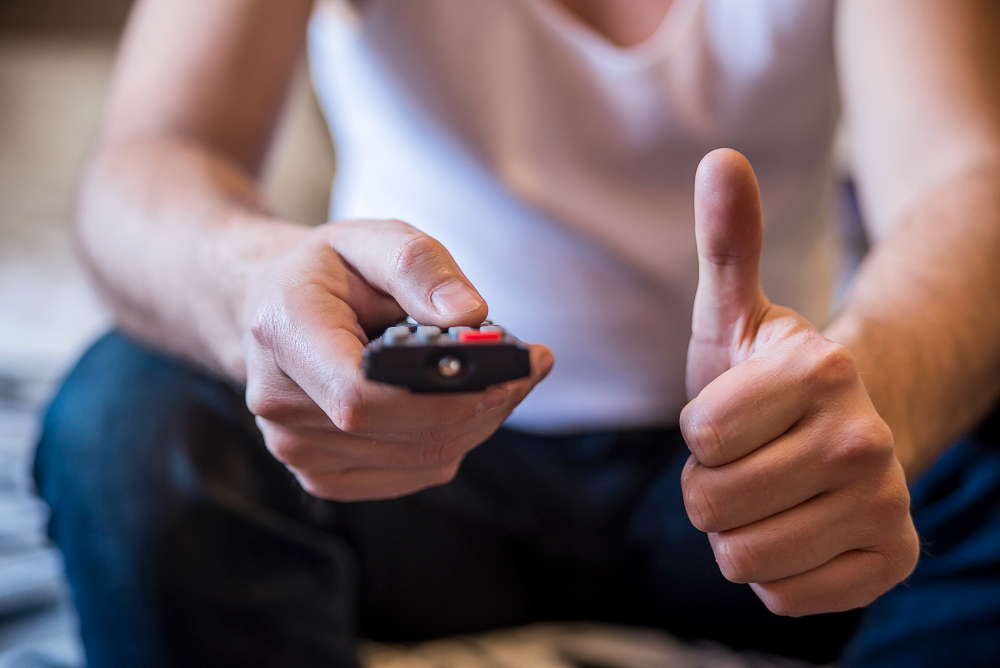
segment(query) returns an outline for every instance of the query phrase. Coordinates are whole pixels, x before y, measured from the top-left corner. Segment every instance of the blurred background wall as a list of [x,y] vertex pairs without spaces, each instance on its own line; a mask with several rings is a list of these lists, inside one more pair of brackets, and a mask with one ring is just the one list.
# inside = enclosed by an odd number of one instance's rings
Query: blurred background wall
[[[101,106],[119,35],[131,0],[3,0],[0,4],[0,263],[0,367],[51,364],[53,352],[71,356],[78,352],[79,341],[71,341],[70,330],[85,338],[100,326],[84,284],[77,282],[78,272],[72,261],[67,232],[74,178],[85,155]],[[279,212],[296,219],[314,223],[324,220],[333,169],[333,152],[302,68],[266,173],[265,190]]]
[[118,32],[124,23],[133,0],[5,0],[0,5],[0,26],[5,32],[53,34],[58,33],[79,35],[84,33],[99,34],[113,34]]
[[[57,383],[83,349],[109,326],[109,319],[73,256],[70,227],[73,186],[95,128],[110,75],[118,39],[132,0],[0,0],[0,668],[81,665],[72,612],[67,604],[58,554],[43,539],[45,508],[33,497],[28,471],[40,413]],[[314,224],[325,220],[335,156],[302,65],[266,170],[263,187],[274,208],[285,216]]]

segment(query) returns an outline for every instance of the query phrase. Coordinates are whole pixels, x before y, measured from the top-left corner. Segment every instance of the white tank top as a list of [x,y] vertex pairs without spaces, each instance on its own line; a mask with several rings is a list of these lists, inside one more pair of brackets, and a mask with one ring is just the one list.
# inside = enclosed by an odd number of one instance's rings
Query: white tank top
[[677,0],[652,38],[633,48],[618,48],[579,21],[555,0],[328,0],[321,2],[310,28],[310,58],[314,83],[338,148],[338,172],[331,208],[331,218],[399,218],[442,241],[489,304],[491,318],[524,340],[550,345],[557,361],[551,374],[511,416],[509,426],[549,432],[675,424],[685,401],[684,371],[697,269],[693,216],[693,181],[698,161],[713,148],[730,147],[743,152],[755,167],[766,213],[762,284],[772,300],[795,309],[819,325],[826,321],[831,283],[831,146],[839,111],[833,48],[833,0]]

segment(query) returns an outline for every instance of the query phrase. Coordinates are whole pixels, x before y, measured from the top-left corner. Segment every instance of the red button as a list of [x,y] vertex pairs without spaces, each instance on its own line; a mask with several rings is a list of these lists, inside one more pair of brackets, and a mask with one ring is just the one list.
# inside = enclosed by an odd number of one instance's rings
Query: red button
[[458,333],[458,343],[493,343],[500,342],[502,338],[501,332],[497,331],[463,330]]

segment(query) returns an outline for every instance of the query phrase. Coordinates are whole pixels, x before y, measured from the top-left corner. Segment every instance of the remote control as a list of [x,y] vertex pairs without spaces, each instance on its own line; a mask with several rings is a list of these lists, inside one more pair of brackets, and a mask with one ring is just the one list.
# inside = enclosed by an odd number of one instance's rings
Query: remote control
[[478,327],[451,327],[446,332],[437,327],[406,323],[390,327],[383,335],[366,346],[363,358],[363,368],[368,379],[408,388],[414,392],[431,393],[483,391],[489,385],[521,378],[530,375],[529,351],[525,344],[501,328],[487,321]]

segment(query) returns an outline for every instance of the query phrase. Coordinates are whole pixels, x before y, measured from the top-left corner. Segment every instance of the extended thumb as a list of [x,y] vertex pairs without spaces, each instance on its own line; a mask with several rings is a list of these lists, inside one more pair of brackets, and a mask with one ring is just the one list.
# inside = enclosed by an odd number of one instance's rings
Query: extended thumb
[[750,318],[760,313],[767,302],[760,285],[760,259],[763,240],[763,216],[758,185],[752,167],[744,156],[730,149],[719,149],[707,155],[698,168],[695,186],[695,220],[699,270],[699,282],[693,310],[692,335],[688,353],[687,384],[689,398],[696,396],[708,383],[730,368],[735,350],[741,340]]

